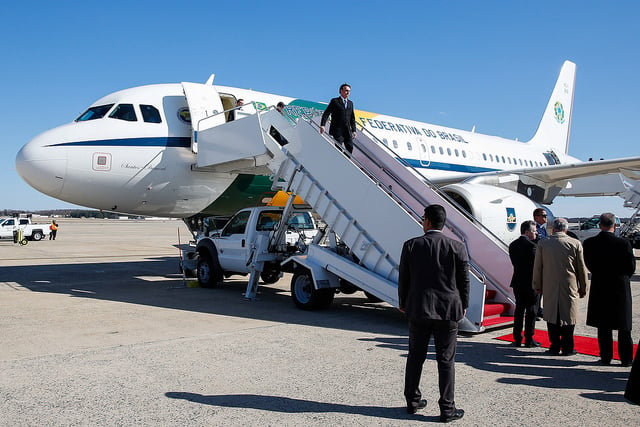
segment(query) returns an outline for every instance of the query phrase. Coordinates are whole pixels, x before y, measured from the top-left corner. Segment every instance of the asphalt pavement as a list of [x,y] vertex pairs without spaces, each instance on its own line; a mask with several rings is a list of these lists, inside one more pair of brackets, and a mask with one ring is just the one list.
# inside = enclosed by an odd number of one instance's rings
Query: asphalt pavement
[[[431,348],[420,385],[429,406],[415,416],[405,413],[402,392],[407,346],[407,326],[401,314],[385,303],[370,303],[362,293],[337,296],[329,310],[308,312],[295,309],[289,293],[289,274],[275,285],[261,286],[258,301],[243,300],[246,277],[233,277],[217,289],[201,289],[178,272],[178,242],[188,242],[188,230],[180,221],[62,220],[56,241],[29,242],[25,247],[0,240],[0,426],[87,425],[240,426],[405,426],[438,422],[436,366]],[[630,405],[622,396],[630,368],[600,365],[594,356],[551,357],[542,349],[515,348],[494,338],[510,332],[508,328],[459,337],[456,370],[456,404],[467,412],[455,426],[539,426],[559,424],[569,426],[627,426],[640,424],[640,406]],[[640,338],[640,278],[635,276],[632,285],[634,304],[634,343]],[[582,300],[577,335],[595,336],[595,329],[585,326],[586,299]]]

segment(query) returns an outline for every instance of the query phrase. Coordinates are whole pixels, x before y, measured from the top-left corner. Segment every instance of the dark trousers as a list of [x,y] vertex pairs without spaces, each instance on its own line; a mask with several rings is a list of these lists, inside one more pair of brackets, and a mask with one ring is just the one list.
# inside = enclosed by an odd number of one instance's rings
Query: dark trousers
[[458,324],[454,321],[432,320],[409,322],[409,352],[406,365],[404,393],[408,407],[416,407],[422,396],[419,387],[423,365],[426,359],[428,344],[432,334],[434,338],[435,349],[438,371],[440,398],[438,402],[441,415],[451,415],[455,409],[454,395],[455,383],[455,359],[457,340]]
[[350,134],[345,134],[347,135],[333,135],[333,138],[340,144],[341,144],[348,153],[351,154],[353,150],[353,142],[352,138]]
[[575,325],[566,325],[562,326],[548,322],[547,321],[547,326],[550,343],[549,349],[551,353],[560,353],[561,350],[563,354],[570,354],[574,349],[574,333]]
[[535,326],[536,312],[535,306],[536,296],[533,290],[518,291],[514,289],[514,293],[516,301],[515,313],[514,313],[513,336],[515,343],[521,343],[522,341],[523,319],[524,321],[524,335],[526,343],[533,341],[534,330]]
[[[602,361],[607,363],[610,362],[613,357],[613,334],[612,329],[604,328],[598,328],[597,331],[598,342],[600,351],[600,357]],[[622,363],[627,364],[631,363],[633,358],[633,344],[630,330],[618,330],[618,352]]]

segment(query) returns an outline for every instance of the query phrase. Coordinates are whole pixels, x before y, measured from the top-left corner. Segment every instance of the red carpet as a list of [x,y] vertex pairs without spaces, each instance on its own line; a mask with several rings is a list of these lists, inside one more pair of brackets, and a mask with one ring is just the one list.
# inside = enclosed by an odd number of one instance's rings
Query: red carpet
[[[578,353],[590,355],[599,357],[599,350],[597,338],[587,337],[575,335],[574,338],[574,348]],[[542,347],[549,348],[550,344],[547,331],[536,329],[534,333],[534,339],[540,342]],[[512,333],[504,335],[496,338],[496,339],[509,342],[514,342]],[[617,341],[614,341],[614,359],[619,360],[617,345]],[[634,344],[634,351],[633,353],[635,356],[638,346]],[[617,333],[618,332],[614,331],[614,338]]]

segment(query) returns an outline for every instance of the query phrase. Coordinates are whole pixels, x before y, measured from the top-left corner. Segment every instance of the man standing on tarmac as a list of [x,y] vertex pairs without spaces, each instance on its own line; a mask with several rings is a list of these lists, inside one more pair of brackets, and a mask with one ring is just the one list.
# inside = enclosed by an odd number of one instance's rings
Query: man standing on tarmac
[[422,396],[419,386],[423,366],[430,337],[434,336],[435,347],[438,370],[440,396],[439,403],[441,422],[448,422],[463,418],[464,410],[456,408],[454,399],[455,381],[455,360],[458,326],[458,321],[464,317],[469,300],[469,273],[468,256],[465,246],[460,242],[445,236],[442,232],[446,219],[446,210],[438,204],[425,207],[423,221],[424,235],[409,240],[404,243],[400,260],[398,290],[399,296],[399,309],[407,316],[409,323],[409,351],[406,366],[404,395],[407,403],[407,412],[412,414],[427,406],[427,401]]
[[600,353],[600,362],[604,365],[609,365],[613,357],[613,345],[612,330],[618,330],[618,348],[621,364],[626,367],[631,366],[633,358],[633,343],[631,335],[632,323],[632,298],[630,284],[630,277],[634,274],[636,266],[635,258],[630,242],[625,239],[615,236],[615,215],[611,213],[603,213],[600,217],[600,233],[593,237],[586,239],[584,243],[584,257],[587,268],[592,272],[590,298],[589,296],[586,324],[597,328],[597,334]]

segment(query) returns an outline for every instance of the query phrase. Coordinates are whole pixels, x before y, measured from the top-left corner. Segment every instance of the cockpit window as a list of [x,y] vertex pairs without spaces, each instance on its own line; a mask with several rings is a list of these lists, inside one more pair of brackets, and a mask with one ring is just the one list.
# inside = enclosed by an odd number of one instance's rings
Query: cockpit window
[[109,116],[111,118],[113,118],[128,121],[138,121],[132,104],[119,104]]
[[160,123],[162,122],[160,114],[157,108],[153,106],[149,105],[140,105],[141,110],[144,122],[153,123]]
[[91,107],[79,116],[75,121],[78,122],[98,119],[102,118],[113,106],[115,104],[108,104],[99,106]]

